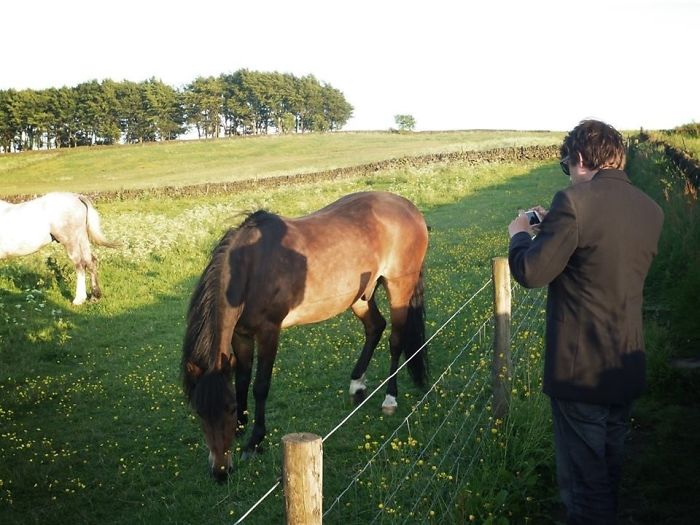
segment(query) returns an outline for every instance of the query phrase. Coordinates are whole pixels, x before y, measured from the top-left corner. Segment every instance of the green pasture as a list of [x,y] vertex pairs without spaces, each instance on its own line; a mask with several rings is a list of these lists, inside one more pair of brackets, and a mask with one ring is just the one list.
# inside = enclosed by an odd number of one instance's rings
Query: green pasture
[[657,135],[657,137],[679,150],[683,151],[698,161],[700,161],[700,137],[694,137],[678,134],[666,134],[662,135]]
[[[276,482],[281,466],[280,437],[291,432],[312,432],[324,436],[353,408],[347,393],[349,375],[362,343],[362,328],[349,312],[326,322],[284,331],[269,397],[267,451],[243,463],[237,456],[230,482],[219,486],[209,479],[203,434],[184,402],[179,382],[179,365],[186,307],[193,288],[223,230],[241,222],[243,213],[262,208],[290,216],[306,214],[349,192],[375,189],[390,190],[410,198],[423,210],[431,229],[426,272],[427,330],[430,335],[490,278],[491,258],[507,254],[507,225],[519,210],[535,204],[548,205],[553,192],[567,184],[555,161],[473,166],[454,164],[382,172],[373,177],[214,197],[99,202],[105,233],[123,243],[121,250],[97,249],[105,299],[79,307],[71,306],[75,275],[60,246],[51,246],[34,255],[0,263],[0,523],[233,523]],[[514,336],[518,352],[512,416],[507,423],[491,418],[488,403],[488,330],[478,330],[489,318],[492,298],[488,287],[430,344],[431,375],[439,382],[406,426],[399,426],[424,394],[412,385],[404,371],[399,379],[399,410],[394,417],[381,416],[382,391],[324,443],[324,502],[327,509],[375,454],[377,458],[330,511],[324,523],[448,523],[457,520],[498,523],[542,523],[554,500],[548,410],[539,391],[542,305],[536,295],[521,312],[524,325]],[[245,177],[259,169],[269,173],[314,170],[399,155],[472,146],[440,135],[343,135],[347,145],[331,134],[309,140],[309,156],[284,155],[297,136],[216,142],[223,151],[214,154],[214,143],[196,144],[189,162],[195,178],[174,159],[185,143],[137,147],[122,158],[118,147],[0,157],[2,192],[27,193],[49,187],[49,170],[66,178],[64,189],[104,189],[142,184],[192,183],[196,178]],[[279,488],[252,513],[246,523],[281,523],[284,508]],[[369,387],[377,386],[389,368],[386,336],[368,370]],[[219,172],[226,156],[269,157],[242,163],[246,170]],[[503,146],[525,140],[522,135],[484,139],[478,147]],[[80,161],[113,174],[94,181],[79,169]],[[394,493],[406,467],[413,466],[409,479]],[[454,456],[454,435],[467,444]],[[526,296],[516,286],[514,304]],[[176,174],[170,180],[166,163]],[[446,376],[439,376],[456,359]]]
[[556,132],[465,131],[461,132],[417,133],[340,133],[262,136],[258,137],[152,143],[134,146],[84,147],[0,155],[0,197],[18,194],[37,194],[60,190],[86,192],[111,191],[234,181],[246,179],[323,171],[401,157],[447,152],[491,149],[499,147],[558,144],[564,134]]
[[652,131],[647,133],[652,139],[666,143],[679,150],[683,151],[697,161],[700,160],[700,124],[695,122],[691,122],[677,127],[671,130],[657,131]]

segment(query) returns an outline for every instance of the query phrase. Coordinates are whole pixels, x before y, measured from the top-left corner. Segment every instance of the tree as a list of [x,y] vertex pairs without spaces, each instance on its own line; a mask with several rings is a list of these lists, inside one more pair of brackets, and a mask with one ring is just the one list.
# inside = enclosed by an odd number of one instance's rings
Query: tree
[[56,147],[64,148],[69,147],[74,147],[78,144],[76,140],[77,126],[76,110],[77,98],[74,89],[65,86],[54,90],[49,90],[49,110],[54,120],[51,127],[55,137]]
[[143,140],[147,132],[144,124],[147,120],[141,100],[141,91],[138,83],[130,81],[125,81],[120,84],[118,97],[120,116],[119,121],[121,130],[124,135],[124,139],[126,143],[131,144],[137,143]]
[[20,134],[18,138],[20,150],[30,150],[35,148],[35,141],[41,134],[40,124],[41,116],[40,118],[41,105],[37,91],[28,89],[18,92],[19,112],[19,130]]
[[279,133],[294,133],[335,131],[341,129],[352,115],[353,108],[346,100],[342,92],[310,75],[300,78],[288,73],[251,71],[242,69],[234,73],[212,77],[199,77],[181,90],[175,89],[154,78],[138,83],[129,81],[93,80],[72,87],[52,88],[45,90],[0,90],[0,153],[54,147],[72,147],[97,144],[134,143],[175,139],[187,130],[187,125],[196,127],[199,137],[210,138],[228,135],[267,134],[271,129]]
[[415,119],[412,115],[406,114],[397,114],[394,118],[395,122],[398,127],[400,131],[412,131],[416,125]]
[[246,70],[239,70],[232,74],[224,75],[220,77],[223,88],[223,94],[224,102],[223,107],[224,129],[225,135],[229,136],[234,135],[246,135],[253,132],[254,124],[254,120],[253,111],[248,101],[244,83],[244,77],[247,73]]
[[108,80],[100,84],[96,79],[76,85],[74,91],[76,99],[75,114],[78,129],[76,133],[77,145],[112,144],[118,141],[120,134],[116,83]]
[[323,108],[324,117],[328,124],[329,129],[333,131],[341,129],[352,115],[353,107],[345,99],[343,93],[327,84],[324,84],[322,88]]
[[142,102],[151,130],[151,140],[172,140],[186,131],[184,125],[185,118],[181,95],[173,88],[153,78],[141,84],[141,94]]
[[268,77],[265,73],[254,71],[244,71],[242,78],[242,84],[244,92],[246,95],[246,102],[250,109],[253,119],[253,133],[258,134],[266,134],[271,121],[271,109],[269,105],[270,100],[269,91],[266,81]]
[[71,118],[75,111],[72,94],[69,88],[64,87],[60,89],[50,88],[45,92],[46,96],[46,110],[48,117],[48,124],[46,132],[47,138],[46,146],[50,149],[52,146],[57,148],[69,146],[72,133],[72,129],[70,125]]
[[97,119],[98,124],[96,130],[98,144],[114,144],[119,142],[121,134],[120,124],[119,91],[119,83],[106,79],[100,85],[100,96],[97,111],[98,118]]
[[19,94],[16,90],[10,89],[5,91],[0,91],[0,149],[4,152],[16,151],[22,147],[17,149],[21,126],[20,124],[21,114]]
[[186,86],[184,97],[187,122],[195,126],[199,137],[210,138],[220,137],[221,122],[224,106],[224,87],[223,82],[220,78],[210,77],[198,77],[193,82]]
[[323,114],[323,96],[321,86],[317,79],[311,74],[301,78],[297,83],[297,89],[300,95],[301,102],[299,106],[297,117],[297,131],[303,133],[308,130],[314,130],[314,120],[318,120],[317,116]]

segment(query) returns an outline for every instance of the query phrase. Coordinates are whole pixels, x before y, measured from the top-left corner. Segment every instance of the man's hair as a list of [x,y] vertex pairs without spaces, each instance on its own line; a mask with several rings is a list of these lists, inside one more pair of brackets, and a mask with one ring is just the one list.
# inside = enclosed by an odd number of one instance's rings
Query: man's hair
[[560,150],[561,158],[569,157],[572,162],[578,162],[578,155],[581,155],[584,167],[593,170],[604,168],[624,169],[626,158],[626,150],[623,137],[615,128],[603,122],[595,120],[583,120],[572,130],[566,136]]

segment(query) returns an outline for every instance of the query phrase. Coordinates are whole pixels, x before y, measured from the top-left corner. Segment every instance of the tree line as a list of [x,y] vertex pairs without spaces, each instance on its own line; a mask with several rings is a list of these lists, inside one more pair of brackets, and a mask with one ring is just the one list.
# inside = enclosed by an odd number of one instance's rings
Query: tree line
[[353,108],[340,91],[310,75],[299,77],[286,73],[250,71],[243,69],[230,74],[223,74],[217,77],[199,77],[181,89],[176,89],[154,78],[141,82],[105,80],[101,82],[94,80],[72,87],[52,88],[41,90],[0,90],[0,152],[4,152],[124,143],[136,143],[173,140],[193,129],[199,138],[255,134],[321,132],[341,129],[352,115]]

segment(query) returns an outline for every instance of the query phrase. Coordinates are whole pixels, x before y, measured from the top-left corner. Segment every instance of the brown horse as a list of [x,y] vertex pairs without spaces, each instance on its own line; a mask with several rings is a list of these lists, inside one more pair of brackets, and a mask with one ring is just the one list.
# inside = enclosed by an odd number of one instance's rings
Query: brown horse
[[[366,339],[359,358],[352,372],[350,392],[358,401],[365,396],[365,370],[387,324],[375,302],[374,291],[379,282],[385,287],[391,307],[390,374],[396,373],[401,352],[409,359],[408,369],[416,384],[423,385],[426,377],[425,348],[415,355],[425,341],[422,268],[428,244],[427,226],[419,210],[405,198],[386,192],[363,192],[348,195],[322,209],[301,218],[288,219],[263,211],[252,213],[238,228],[229,230],[218,244],[191,298],[182,355],[183,386],[188,401],[200,418],[208,447],[212,475],[220,482],[226,479],[232,464],[229,450],[235,433],[247,423],[247,402],[255,342],[258,347],[258,362],[253,391],[255,399],[255,419],[251,437],[244,448],[244,458],[255,451],[265,437],[265,408],[281,328],[326,320],[350,308],[364,325]],[[383,409],[388,415],[396,410],[397,383],[395,375],[388,383]],[[235,370],[235,391],[230,384]]]
[[90,274],[92,298],[99,299],[102,294],[98,279],[96,258],[92,255],[90,242],[107,247],[118,247],[117,243],[108,240],[102,232],[100,225],[100,217],[89,199],[83,195],[65,192],[52,192],[38,198],[18,204],[14,204],[0,200],[0,259],[7,257],[27,255],[35,252],[53,241],[63,244],[69,257],[76,269],[76,289],[73,304],[78,305],[83,303],[87,298],[85,279],[87,270]]

